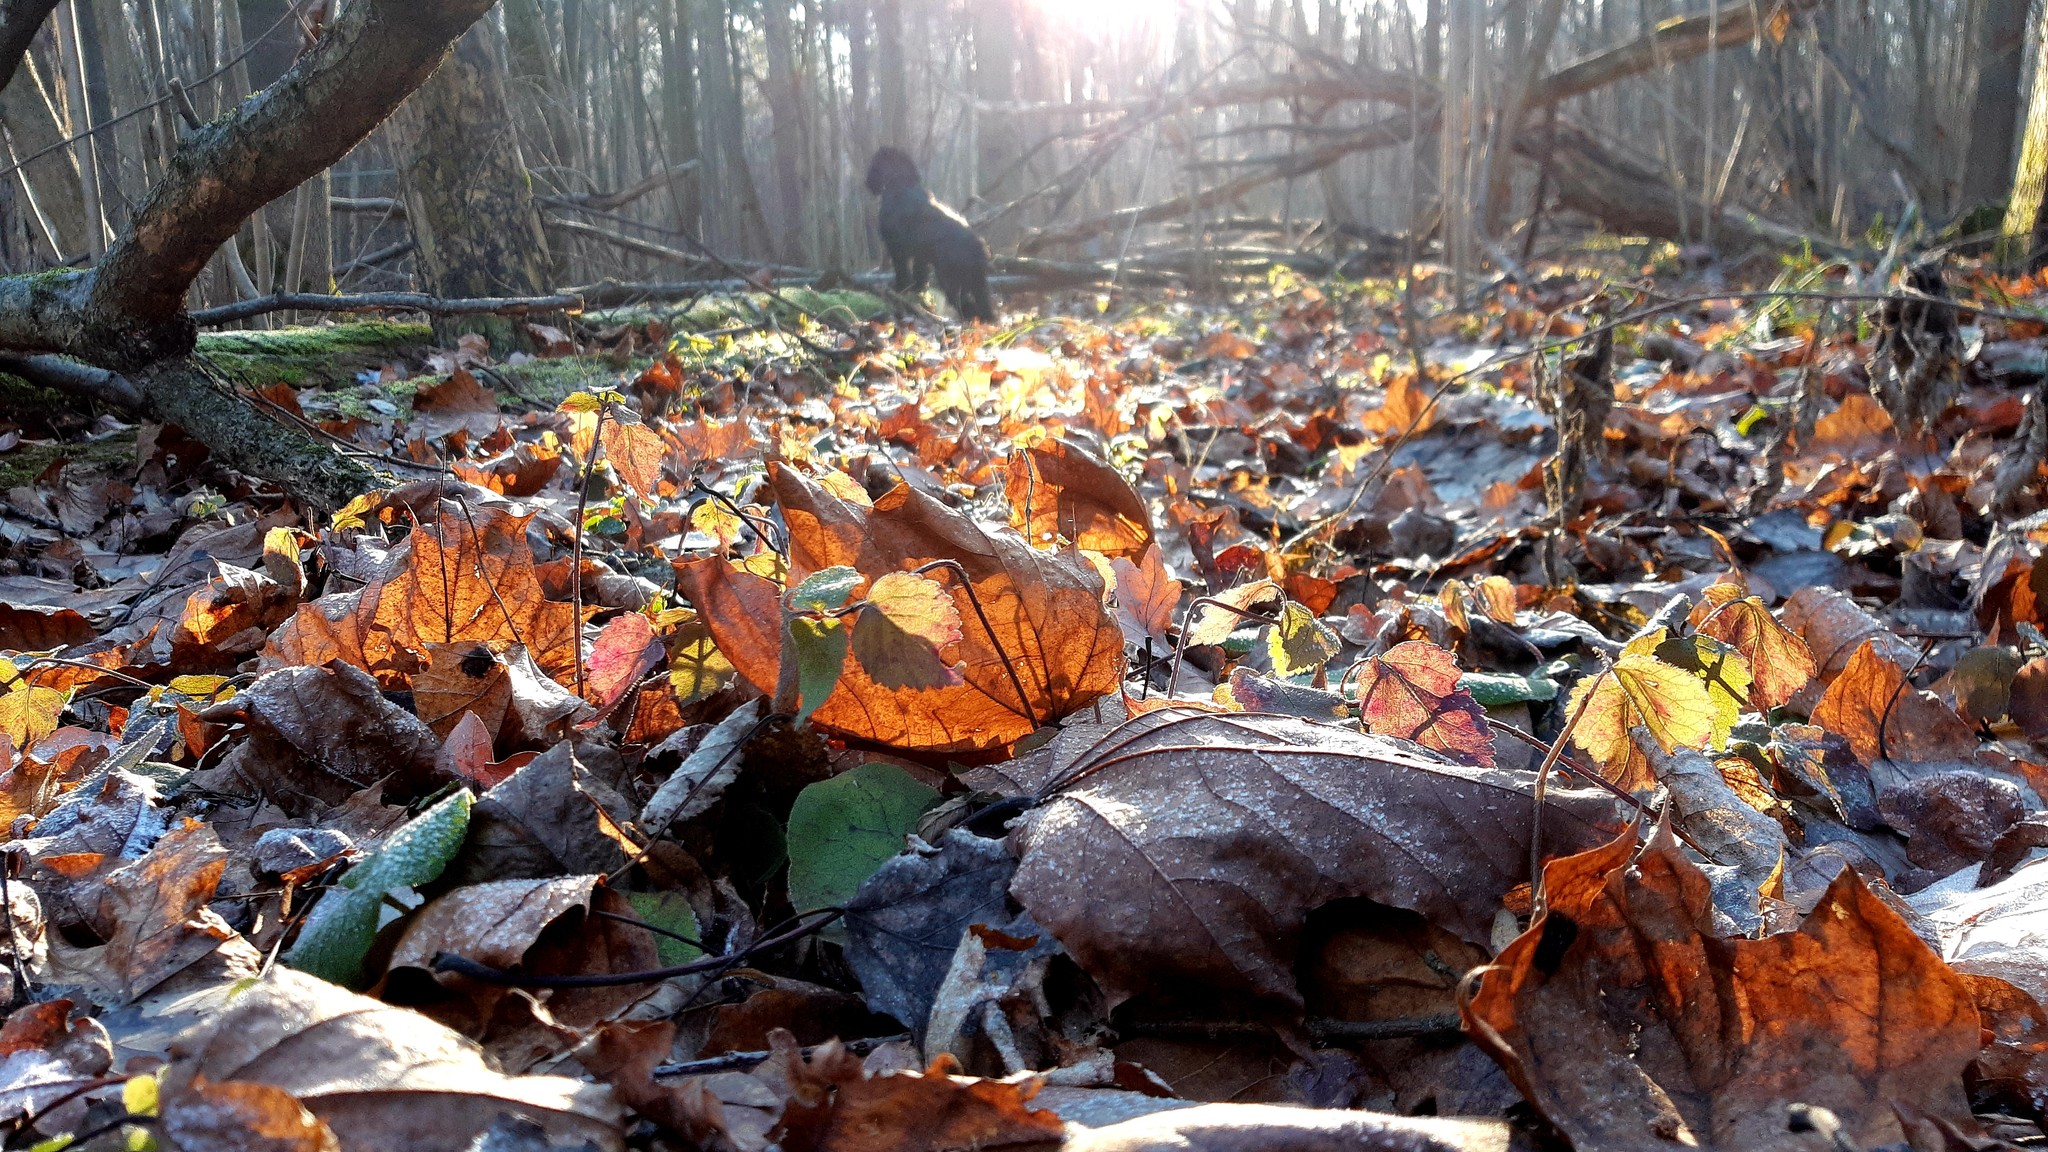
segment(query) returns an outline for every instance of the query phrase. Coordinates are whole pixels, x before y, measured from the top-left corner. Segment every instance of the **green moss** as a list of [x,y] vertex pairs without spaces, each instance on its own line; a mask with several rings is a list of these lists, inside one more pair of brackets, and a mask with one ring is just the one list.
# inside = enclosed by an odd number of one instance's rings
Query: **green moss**
[[[131,430],[100,440],[72,443],[26,444],[8,453],[0,454],[0,490],[29,484],[56,460],[61,458],[71,461],[65,471],[75,477],[78,471],[103,471],[132,470],[136,453],[136,433]],[[0,389],[19,381],[12,377],[0,376]],[[6,392],[0,392],[0,404],[5,402]]]
[[853,289],[814,290],[806,287],[790,287],[777,290],[782,300],[777,300],[764,293],[745,293],[704,297],[678,317],[678,327],[687,331],[705,331],[763,322],[771,313],[779,323],[788,324],[797,320],[798,311],[845,323],[868,321],[887,316],[890,311],[889,303],[877,295]]
[[515,364],[497,366],[493,372],[508,379],[515,387],[519,399],[536,406],[553,406],[574,392],[620,387],[652,363],[651,358],[641,357],[633,358],[622,368],[608,355],[583,355],[530,360]]
[[280,381],[296,388],[318,386],[337,387],[352,386],[358,373],[396,359],[409,358],[435,343],[429,326],[378,320],[280,329],[205,333],[198,338],[197,353],[231,377],[258,389]]

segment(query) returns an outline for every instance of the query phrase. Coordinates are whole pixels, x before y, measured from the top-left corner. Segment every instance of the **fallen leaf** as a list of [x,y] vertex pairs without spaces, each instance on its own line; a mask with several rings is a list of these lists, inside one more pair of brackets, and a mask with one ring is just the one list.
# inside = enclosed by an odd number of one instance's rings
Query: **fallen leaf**
[[374,855],[344,872],[337,887],[316,905],[287,957],[291,966],[335,983],[356,983],[364,979],[363,960],[373,944],[385,899],[393,889],[424,884],[437,878],[462,845],[474,799],[469,791],[461,789],[389,835]]
[[331,1129],[287,1091],[270,1085],[235,1081],[216,1084],[197,1074],[178,1094],[162,1101],[162,1113],[154,1129],[168,1148],[197,1152],[340,1152],[341,1146]]
[[946,665],[941,651],[960,643],[963,631],[960,612],[939,582],[914,573],[896,572],[877,577],[871,586],[851,639],[852,650],[861,667],[876,683],[887,689],[935,689],[963,684],[962,666]]
[[1340,1109],[1315,1109],[1251,1103],[1214,1103],[1191,1107],[1177,1107],[1108,1125],[1078,1128],[1061,1146],[1061,1152],[1324,1152],[1335,1148],[1352,1152],[1508,1152],[1513,1134],[1508,1123],[1496,1120],[1398,1116]]
[[507,987],[479,984],[455,973],[439,973],[430,978],[453,995],[438,1002],[399,997],[425,973],[433,972],[435,956],[446,952],[497,968],[544,976],[597,976],[644,971],[659,963],[655,934],[623,921],[634,912],[625,895],[601,887],[603,877],[585,875],[536,880],[509,880],[461,887],[438,897],[416,912],[393,948],[380,998],[414,1005],[433,1018],[481,1042],[500,1067],[521,1071],[574,1045],[577,1036],[641,999],[645,991],[632,985],[555,989],[546,1000],[544,1020],[537,1020],[530,999]]
[[1494,764],[1492,736],[1484,712],[1469,692],[1459,687],[1461,673],[1451,652],[1424,641],[1408,641],[1393,646],[1383,654],[1359,661],[1357,697],[1361,718],[1368,731],[1378,735],[1410,740],[1449,756],[1461,763],[1489,768]]
[[[949,594],[966,625],[958,651],[966,669],[961,684],[933,689],[889,689],[877,683],[854,661],[847,665],[838,687],[811,717],[817,726],[875,742],[929,751],[979,751],[1007,747],[1031,731],[1116,691],[1121,673],[1122,636],[1104,608],[1100,576],[1076,554],[1038,552],[1008,530],[988,530],[926,495],[901,485],[867,508],[845,502],[782,465],[775,465],[771,481],[791,530],[791,576],[798,577],[844,564],[873,579],[939,558],[956,559],[970,576],[989,627],[984,628],[965,592],[949,583]],[[713,557],[680,566],[678,583],[708,624],[719,648],[747,680],[766,693],[775,691],[780,659],[780,590],[771,582]]]
[[107,896],[116,931],[107,946],[106,961],[121,983],[121,991],[131,1002],[200,960],[224,948],[234,949],[252,970],[261,955],[209,908],[230,856],[211,827],[189,820],[160,839],[143,859],[113,872],[106,878]]
[[337,661],[327,666],[286,667],[262,675],[234,700],[248,718],[250,736],[232,750],[217,771],[232,791],[270,796],[288,811],[309,812],[308,799],[334,805],[390,776],[397,791],[409,796],[429,793],[442,783],[435,763],[439,742],[427,725],[383,696],[374,679],[355,666]]
[[1283,678],[1302,675],[1322,666],[1341,651],[1341,640],[1303,604],[1288,599],[1268,636],[1268,652],[1275,673]]
[[800,911],[843,905],[882,863],[903,849],[906,836],[917,827],[918,818],[938,800],[938,792],[895,765],[871,762],[834,777],[807,785],[798,795],[788,817],[788,891],[791,904]]
[[1060,540],[1114,559],[1134,559],[1153,547],[1153,534],[1144,502],[1121,474],[1092,453],[1063,439],[1050,439],[1011,453],[1004,491],[1010,507],[1010,522],[1034,547],[1051,548]]
[[1799,929],[1757,940],[1714,935],[1708,880],[1663,833],[1639,854],[1632,835],[1546,866],[1547,911],[1487,968],[1467,1013],[1467,1031],[1507,1069],[1529,1101],[1582,1152],[1643,1148],[1652,1143],[1730,1150],[1806,1146],[1787,1133],[1787,1105],[1798,1103],[1831,1110],[1854,1147],[1874,1147],[1902,1139],[1896,1108],[1968,1124],[1960,1074],[1978,1052],[1978,1016],[1968,988],[1851,869],[1843,870]]
[[[1632,790],[1650,784],[1649,772],[1629,735],[1630,728],[1644,726],[1667,752],[1681,746],[1705,748],[1714,734],[1718,718],[1707,688],[1697,676],[1652,657],[1632,642],[1631,649],[1618,658],[1607,673],[1589,675],[1575,688],[1567,704],[1567,713],[1584,708],[1571,741],[1586,752],[1618,786]],[[1660,629],[1649,638],[1648,649],[1662,638]]]
[[[1075,781],[1032,812],[1014,836],[1021,863],[1010,891],[1100,984],[1112,1006],[1138,994],[1218,1019],[1239,1011],[1270,1019],[1300,1019],[1292,956],[1309,910],[1341,897],[1359,896],[1419,913],[1468,941],[1486,942],[1502,896],[1527,876],[1531,775],[1441,763],[1367,734],[1292,718],[1151,712],[1115,728],[1064,773]],[[1612,798],[1552,784],[1544,829],[1545,843],[1563,852],[1601,841],[1600,822],[1612,820]]]
[[1765,711],[1785,704],[1815,677],[1815,661],[1806,643],[1773,616],[1759,597],[1741,597],[1738,586],[1724,584],[1709,586],[1697,610],[1699,632],[1733,646],[1746,660],[1753,676],[1751,703]]
[[541,673],[523,646],[463,641],[455,644],[428,646],[428,666],[413,677],[414,705],[418,716],[437,736],[448,737],[467,715],[478,717],[494,742],[521,749],[552,744],[573,719],[589,714],[591,708],[561,685]]
[[554,1139],[596,1142],[600,1148],[618,1149],[620,1113],[607,1088],[557,1076],[507,1076],[488,1067],[475,1043],[415,1012],[360,996],[301,972],[281,968],[234,995],[211,1021],[174,1041],[160,1091],[166,1102],[191,1097],[201,1081],[217,1088],[231,1083],[267,1086],[287,1093],[333,1131],[343,1149],[407,1149],[416,1152],[461,1152],[502,1112],[538,1121]]
[[610,709],[630,689],[667,658],[666,648],[647,616],[632,611],[616,617],[601,629],[585,662],[585,695],[601,708]]
[[1816,726],[1845,737],[1859,760],[1869,766],[1880,791],[1912,775],[1914,762],[1965,760],[1975,753],[1978,743],[1972,731],[1937,696],[1909,685],[1900,666],[1881,655],[1877,641],[1865,641],[1823,694],[1811,717]]

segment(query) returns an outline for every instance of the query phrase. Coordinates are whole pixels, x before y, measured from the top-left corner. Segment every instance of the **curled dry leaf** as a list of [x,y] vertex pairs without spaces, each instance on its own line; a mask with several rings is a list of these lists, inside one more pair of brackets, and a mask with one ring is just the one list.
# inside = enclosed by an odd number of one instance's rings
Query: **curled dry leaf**
[[1811,585],[1799,589],[1787,600],[1782,611],[1782,624],[1806,644],[1820,681],[1830,683],[1844,670],[1866,640],[1875,645],[1880,656],[1905,667],[1918,656],[1914,647],[1870,615],[1846,593],[1831,587]]
[[260,963],[260,954],[209,907],[230,856],[211,827],[189,820],[157,841],[147,856],[107,876],[107,900],[116,931],[107,946],[106,960],[127,998],[134,1000],[179,972],[219,950],[230,950],[246,972]]
[[204,1096],[201,1085],[252,1084],[287,1092],[335,1133],[344,1152],[405,1148],[417,1152],[460,1152],[502,1112],[540,1122],[555,1139],[595,1142],[601,1149],[619,1149],[619,1111],[608,1088],[557,1076],[508,1076],[491,1069],[474,1043],[416,1012],[382,1003],[282,967],[235,994],[216,1018],[173,1041],[161,1091],[165,1101]]
[[1358,666],[1358,700],[1363,723],[1373,734],[1414,741],[1466,764],[1492,768],[1494,761],[1492,739],[1484,711],[1469,693],[1457,686],[1461,674],[1451,653],[1426,641],[1409,641],[1396,645],[1380,656],[1365,658]]
[[[1008,529],[989,529],[904,484],[866,508],[841,498],[783,466],[771,468],[771,483],[790,529],[792,580],[843,564],[873,580],[939,559],[956,559],[968,573],[989,623],[986,629],[951,574],[939,575],[964,623],[957,656],[965,664],[962,683],[933,689],[887,688],[853,659],[847,662],[837,687],[811,717],[819,727],[895,746],[933,751],[984,751],[1006,747],[1035,729],[1118,689],[1123,637],[1103,606],[1102,578],[1079,554],[1038,552]],[[679,583],[738,672],[762,691],[773,693],[779,678],[781,589],[773,582],[715,558],[680,566]]]
[[537,1020],[532,1000],[506,987],[480,985],[459,975],[441,974],[432,978],[454,995],[444,998],[410,997],[414,974],[432,972],[435,954],[447,952],[498,968],[552,976],[599,975],[647,970],[661,962],[654,934],[616,918],[633,916],[633,908],[624,895],[598,886],[603,877],[586,875],[537,880],[506,880],[460,888],[434,899],[416,915],[394,947],[383,997],[418,1004],[428,1015],[483,1043],[502,1068],[523,1069],[574,1044],[573,1039],[642,997],[645,989],[632,985],[554,990],[546,1002],[545,1015],[552,1028]]
[[1010,522],[1034,547],[1051,548],[1061,539],[1113,559],[1136,559],[1153,545],[1153,533],[1144,501],[1121,474],[1093,453],[1064,440],[1048,440],[1012,453],[1004,491],[1010,507]]
[[1876,1147],[1902,1138],[1896,1107],[1959,1123],[1969,1123],[1960,1075],[1978,1051],[1978,1017],[1968,986],[1850,869],[1843,870],[1799,929],[1757,940],[1714,936],[1709,881],[1663,833],[1638,855],[1632,834],[1545,867],[1548,912],[1500,953],[1469,1005],[1466,1030],[1499,1060],[1529,1101],[1582,1152],[1674,1146],[1735,1150],[1823,1147],[1787,1133],[1787,1105],[1801,1103],[1833,1111],[1854,1147]]
[[428,666],[413,677],[414,705],[419,718],[441,737],[449,737],[465,716],[476,715],[496,743],[514,747],[532,747],[549,743],[567,721],[589,710],[581,700],[539,670],[523,646],[462,641],[457,644],[428,646]]
[[1183,587],[1166,569],[1162,552],[1155,543],[1136,560],[1120,557],[1111,562],[1116,602],[1116,620],[1127,641],[1142,648],[1150,641],[1155,651],[1163,651],[1171,646],[1165,638],[1175,616]]
[[[1075,782],[1032,814],[1015,835],[1021,860],[1010,890],[1037,922],[1049,929],[1117,1004],[1140,993],[1208,1015],[1235,1010],[1284,1021],[1301,1013],[1292,960],[1308,912],[1336,898],[1360,897],[1415,911],[1468,941],[1486,942],[1503,895],[1527,877],[1532,775],[1441,762],[1378,737],[1298,719],[1169,711],[1147,713],[1115,729],[1068,770]],[[1544,843],[1568,852],[1601,841],[1614,819],[1610,797],[1552,785],[1544,825]]]

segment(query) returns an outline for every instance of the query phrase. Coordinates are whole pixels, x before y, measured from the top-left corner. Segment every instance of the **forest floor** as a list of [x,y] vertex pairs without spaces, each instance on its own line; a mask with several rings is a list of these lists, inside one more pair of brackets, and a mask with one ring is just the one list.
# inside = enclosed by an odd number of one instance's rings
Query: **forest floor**
[[0,873],[0,1116],[10,1148],[367,1149],[1502,1149],[1972,1149],[2043,1144],[2048,1085],[2048,429],[2048,287],[1962,265],[1880,303],[1881,276],[1792,260],[1746,287],[1611,265],[1601,274],[1557,268],[1532,283],[1314,282],[1280,271],[1221,300],[1166,293],[1062,297],[996,328],[899,321],[858,293],[759,296],[531,331],[543,355],[504,358],[397,324],[210,337],[202,357],[265,404],[389,470],[393,485],[326,518],[208,463],[203,445],[15,396],[0,427],[0,813],[11,828]]

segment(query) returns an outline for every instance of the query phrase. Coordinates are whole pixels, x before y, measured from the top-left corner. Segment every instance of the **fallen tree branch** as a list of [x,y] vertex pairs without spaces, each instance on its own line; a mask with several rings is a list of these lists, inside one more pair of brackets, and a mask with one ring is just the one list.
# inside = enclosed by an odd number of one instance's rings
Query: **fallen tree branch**
[[403,256],[415,250],[416,242],[408,238],[395,244],[363,254],[336,269],[334,274],[339,277],[367,268],[373,267]]
[[405,311],[439,315],[488,314],[515,315],[583,309],[585,301],[574,292],[532,297],[474,298],[440,298],[414,291],[339,295],[307,293],[279,293],[192,312],[192,321],[200,327],[218,326],[277,311],[306,311],[344,313]]
[[0,354],[0,372],[11,373],[32,384],[83,397],[126,411],[136,411],[142,404],[141,394],[128,379],[114,372],[56,355],[17,356]]

